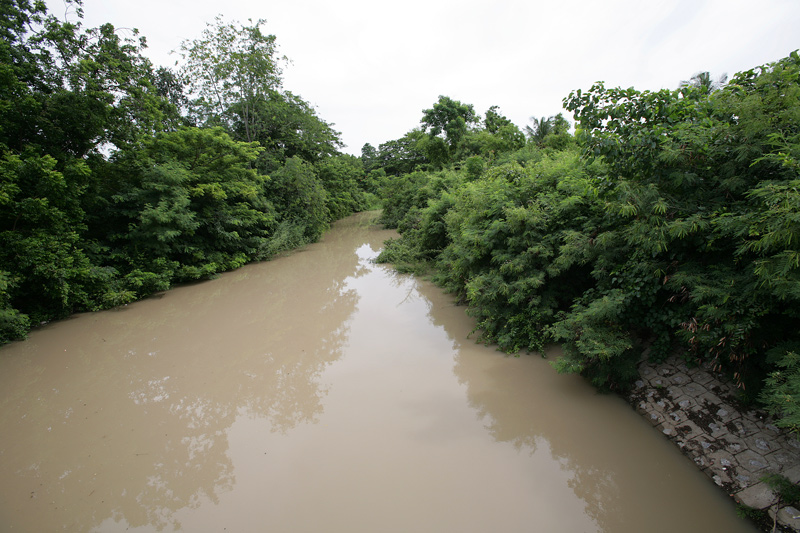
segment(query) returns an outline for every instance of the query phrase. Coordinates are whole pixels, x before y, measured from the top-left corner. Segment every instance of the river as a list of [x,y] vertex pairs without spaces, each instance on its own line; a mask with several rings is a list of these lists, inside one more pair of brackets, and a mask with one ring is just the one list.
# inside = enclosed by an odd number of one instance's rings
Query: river
[[736,516],[733,504],[670,443],[619,398],[598,394],[578,376],[557,375],[540,355],[508,356],[470,339],[473,322],[449,296],[429,283],[371,263],[385,239],[395,234],[372,225],[376,213],[363,213],[337,222],[320,242],[271,261],[247,266],[209,281],[188,285],[114,310],[80,315],[41,327],[23,341],[0,348],[0,527],[2,531],[139,532],[609,532],[753,532],[753,528]]

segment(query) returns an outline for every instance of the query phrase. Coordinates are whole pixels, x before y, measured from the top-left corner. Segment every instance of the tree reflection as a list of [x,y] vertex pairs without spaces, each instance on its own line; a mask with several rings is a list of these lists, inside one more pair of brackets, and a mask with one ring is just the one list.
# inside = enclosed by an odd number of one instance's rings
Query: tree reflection
[[205,500],[215,502],[236,483],[228,446],[228,430],[238,416],[258,417],[269,422],[272,431],[286,433],[299,424],[315,423],[323,410],[326,391],[319,383],[320,372],[340,357],[349,335],[348,319],[357,307],[358,293],[345,287],[345,279],[360,275],[359,256],[353,252],[369,238],[378,246],[387,233],[363,229],[370,215],[360,215],[339,223],[321,242],[268,263],[251,265],[208,282],[177,288],[167,294],[112,311],[82,316],[48,326],[25,341],[2,349],[2,409],[0,424],[13,437],[0,444],[1,493],[0,522],[43,531],[66,527],[79,532],[110,525],[108,520],[133,527],[150,526],[160,531],[180,528],[173,515],[178,509],[195,507]]
[[[451,298],[443,297],[439,289],[428,284],[419,284],[421,295],[435,303],[428,308],[431,321],[445,330],[452,341],[455,353],[454,375],[466,389],[468,401],[483,425],[496,441],[510,443],[520,453],[533,455],[544,453],[550,455],[568,475],[567,485],[584,504],[583,513],[592,520],[600,531],[616,531],[651,528],[653,517],[660,517],[654,531],[685,526],[677,517],[663,517],[664,505],[682,509],[685,516],[692,516],[693,527],[702,528],[700,521],[706,520],[712,530],[719,515],[710,518],[710,493],[699,490],[692,466],[617,397],[597,395],[579,376],[558,376],[545,360],[534,354],[514,358],[476,344],[468,338],[473,322],[463,319],[466,308],[454,306]],[[547,351],[549,360],[558,356],[557,348],[551,346]]]

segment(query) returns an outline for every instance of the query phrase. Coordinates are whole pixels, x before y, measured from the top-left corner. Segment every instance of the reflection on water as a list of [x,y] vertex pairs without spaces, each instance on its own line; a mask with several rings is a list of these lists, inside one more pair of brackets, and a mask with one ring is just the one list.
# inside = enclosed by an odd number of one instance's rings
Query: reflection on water
[[538,357],[510,358],[466,339],[473,323],[437,288],[370,262],[389,233],[369,225],[375,214],[361,214],[337,223],[321,242],[284,258],[256,265],[113,311],[83,315],[42,328],[28,340],[0,349],[0,529],[19,531],[418,531],[751,531],[734,517],[730,504],[669,444],[615,398],[598,396],[575,376],[558,376]]

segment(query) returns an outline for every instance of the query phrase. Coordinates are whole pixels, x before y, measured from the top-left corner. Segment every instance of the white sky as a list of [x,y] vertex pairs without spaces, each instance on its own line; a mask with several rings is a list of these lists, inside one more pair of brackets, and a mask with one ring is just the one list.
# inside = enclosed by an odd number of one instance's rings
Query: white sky
[[[607,85],[653,90],[675,87],[698,71],[709,71],[715,79],[724,72],[729,75],[783,58],[800,46],[800,0],[482,0],[279,0],[84,0],[85,28],[109,22],[120,28],[138,28],[150,45],[146,54],[157,65],[173,66],[177,56],[168,53],[179,48],[181,40],[198,38],[208,22],[221,13],[227,22],[267,19],[262,31],[276,35],[280,51],[292,61],[284,70],[284,86],[315,106],[320,117],[342,133],[346,152],[358,155],[367,141],[376,147],[385,141],[399,138],[418,125],[423,112],[443,94],[472,105],[481,116],[492,104],[522,129],[532,116],[550,116],[562,111],[562,100],[574,89],[586,90],[596,81],[605,81]],[[60,17],[64,11],[63,0],[46,0],[51,11]]]

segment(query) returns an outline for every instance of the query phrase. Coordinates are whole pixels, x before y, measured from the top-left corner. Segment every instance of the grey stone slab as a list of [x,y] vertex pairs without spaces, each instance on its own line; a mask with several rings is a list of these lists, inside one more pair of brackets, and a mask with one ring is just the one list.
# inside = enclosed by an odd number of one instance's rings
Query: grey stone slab
[[666,421],[655,427],[665,435],[669,437],[675,437],[676,435],[675,426],[668,421]]
[[675,399],[675,405],[682,410],[687,411],[697,405],[695,399],[691,398],[692,397],[685,395],[680,396]]
[[744,438],[745,442],[749,448],[760,454],[765,455],[773,452],[778,449],[778,444],[774,441],[773,437],[769,436],[762,432],[757,432]]
[[695,423],[690,420],[687,420],[675,426],[676,433],[685,440],[689,440],[697,437],[704,434],[704,433]]
[[742,438],[757,433],[759,430],[758,426],[752,421],[744,417],[742,417],[725,424],[730,433]]
[[672,385],[683,386],[691,382],[689,376],[684,373],[680,371],[670,376],[670,381]]
[[795,465],[788,468],[782,472],[782,476],[783,475],[793,483],[797,483],[800,482],[800,465]]
[[[669,362],[654,365],[643,362],[639,367],[641,376],[628,398],[632,406],[672,441],[709,476],[714,483],[747,505],[757,508],[768,508],[775,497],[760,479],[769,472],[781,473],[796,483],[800,483],[800,441],[774,425],[774,421],[763,411],[753,410],[741,413],[736,407],[736,389],[707,368],[688,366],[676,358]],[[800,514],[791,510],[787,513],[788,527],[800,527],[791,513]]]
[[763,456],[752,450],[749,449],[734,455],[739,464],[750,471],[755,473],[767,468],[768,464],[767,460]]
[[777,514],[777,521],[783,526],[791,529],[795,531],[800,531],[800,510],[793,506],[785,506],[780,509]]
[[666,414],[666,418],[675,424],[688,420],[686,413],[679,409],[676,409]]
[[723,437],[728,434],[727,428],[718,422],[712,422],[708,424],[708,430],[711,437],[718,438]]
[[719,449],[709,454],[709,458],[713,469],[728,470],[735,466],[737,463],[733,455],[729,452],[723,449]]
[[699,446],[703,454],[709,456],[715,452],[721,450],[725,450],[723,442],[709,436],[708,434],[701,434],[693,439]]
[[691,369],[688,372],[693,382],[700,385],[705,385],[715,380],[714,379],[713,376],[703,369],[698,367]]
[[661,376],[670,376],[677,372],[675,366],[669,363],[662,363],[655,367],[656,373]]
[[725,403],[721,403],[716,407],[718,407],[717,411],[713,414],[723,423],[727,423],[737,419],[741,418],[740,413],[733,407]]
[[710,410],[708,412],[716,413],[724,404],[721,398],[716,394],[712,392],[708,391],[698,396],[698,403],[703,405]]
[[736,482],[733,480],[728,472],[719,472],[715,471],[710,475],[715,484],[720,487],[725,488],[726,492],[731,487],[737,486]]
[[682,388],[685,394],[691,397],[696,398],[707,392],[707,389],[702,385],[696,382],[691,382]]
[[658,388],[664,388],[668,385],[668,380],[665,376],[657,376],[650,378],[649,382],[653,387]]
[[728,433],[727,427],[723,427],[715,417],[702,405],[697,405],[686,412],[689,419],[702,429],[702,431],[716,437]]
[[800,439],[793,435],[785,435],[780,439],[784,444],[785,449],[791,449],[800,452]]
[[671,401],[675,404],[675,399],[686,396],[681,386],[675,385],[671,385],[666,388],[666,392]]
[[646,419],[650,421],[652,425],[657,425],[662,423],[665,419],[664,415],[656,410],[648,409]]
[[726,435],[717,439],[717,442],[720,443],[721,447],[732,454],[736,454],[746,450],[747,447],[743,439],[734,435],[726,434]]
[[660,412],[664,413],[668,412],[673,409],[673,403],[667,398],[660,398],[655,401],[655,404]]
[[768,486],[764,483],[760,482],[745,489],[735,494],[735,499],[740,503],[756,509],[765,509],[774,503],[776,496]]
[[[790,451],[779,448],[779,449],[764,456],[772,470],[782,473],[799,465],[798,456]],[[798,479],[792,482],[796,482],[800,481],[800,476]]]
[[639,373],[642,378],[646,380],[656,375],[656,370],[648,364],[644,362],[639,368]]
[[740,467],[741,468],[736,469],[735,481],[742,490],[752,485],[758,481],[758,476],[757,476],[748,470]]

